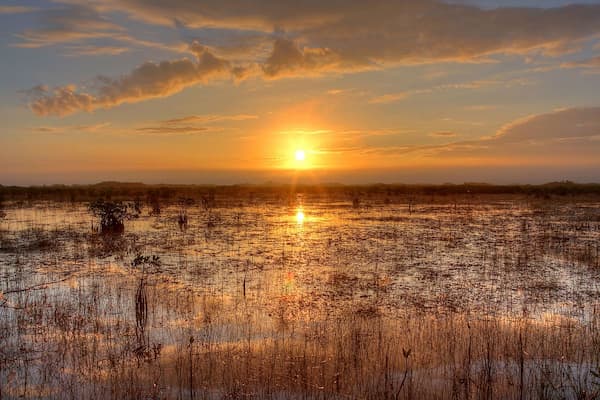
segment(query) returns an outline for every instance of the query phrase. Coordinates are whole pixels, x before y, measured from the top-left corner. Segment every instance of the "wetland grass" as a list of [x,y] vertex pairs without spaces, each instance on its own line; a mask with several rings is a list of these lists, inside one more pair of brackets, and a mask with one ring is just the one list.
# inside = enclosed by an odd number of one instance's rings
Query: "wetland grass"
[[[26,398],[63,399],[595,399],[600,396],[600,272],[598,268],[599,204],[591,201],[561,202],[538,200],[531,204],[520,198],[463,202],[454,198],[401,202],[386,193],[385,198],[362,195],[357,209],[351,196],[343,203],[302,198],[305,217],[300,225],[295,218],[295,206],[266,200],[245,205],[238,199],[226,205],[215,196],[196,204],[161,204],[161,212],[123,220],[125,230],[119,236],[90,232],[90,214],[84,202],[63,207],[51,202],[6,205],[1,228],[3,245],[0,254],[0,399]],[[188,221],[183,231],[177,222],[183,208]]]

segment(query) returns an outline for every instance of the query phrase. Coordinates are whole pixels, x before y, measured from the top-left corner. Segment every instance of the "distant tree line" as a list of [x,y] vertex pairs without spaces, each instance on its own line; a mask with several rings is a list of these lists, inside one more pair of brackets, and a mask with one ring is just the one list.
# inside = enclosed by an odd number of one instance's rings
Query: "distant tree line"
[[7,201],[38,201],[42,200],[70,202],[90,202],[100,198],[105,200],[120,201],[136,199],[144,199],[147,204],[154,204],[154,208],[159,211],[158,204],[175,204],[180,198],[193,199],[201,204],[207,203],[218,204],[217,199],[228,199],[243,198],[247,200],[268,198],[279,199],[293,196],[299,193],[325,197],[344,197],[348,198],[378,196],[420,196],[519,195],[543,198],[561,196],[600,196],[600,183],[580,184],[566,181],[536,185],[498,185],[478,183],[430,185],[395,184],[347,185],[336,184],[306,185],[265,184],[261,185],[149,185],[138,183],[107,182],[91,185],[12,186],[0,186],[0,197]]

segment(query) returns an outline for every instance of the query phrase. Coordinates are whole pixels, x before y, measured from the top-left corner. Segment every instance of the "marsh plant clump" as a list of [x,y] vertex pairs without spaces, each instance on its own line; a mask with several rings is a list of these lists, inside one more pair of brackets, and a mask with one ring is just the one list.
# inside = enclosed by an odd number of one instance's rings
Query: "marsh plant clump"
[[109,201],[100,199],[91,203],[89,206],[90,211],[100,220],[100,232],[104,234],[116,234],[123,233],[125,229],[124,221],[127,219],[137,218],[141,212],[141,204],[139,201],[135,201],[131,204],[115,201]]
[[[600,397],[600,276],[598,246],[600,239],[600,202],[593,199],[550,200],[536,197],[410,196],[360,192],[360,207],[354,207],[355,192],[325,198],[310,194],[271,196],[257,193],[195,201],[161,200],[161,213],[142,213],[132,219],[128,200],[94,202],[93,214],[108,231],[128,221],[120,235],[96,235],[89,232],[90,207],[84,203],[33,202],[11,205],[3,224],[0,258],[0,398],[93,399],[592,399]],[[178,224],[182,215],[186,218],[185,230]],[[296,218],[300,203],[304,218]]]
[[151,209],[150,214],[152,215],[159,216],[161,213],[161,205],[159,195],[155,192],[154,191],[149,193],[148,192],[147,201]]

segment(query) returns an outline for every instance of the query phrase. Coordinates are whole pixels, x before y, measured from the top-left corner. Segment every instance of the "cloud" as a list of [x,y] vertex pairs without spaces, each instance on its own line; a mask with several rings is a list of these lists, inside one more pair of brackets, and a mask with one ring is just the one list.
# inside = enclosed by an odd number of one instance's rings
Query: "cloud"
[[380,148],[375,148],[370,150],[384,154],[413,154],[418,156],[439,158],[443,156],[449,158],[462,158],[469,157],[488,161],[497,158],[503,158],[513,163],[520,159],[524,162],[544,160],[552,160],[557,163],[563,162],[600,164],[597,155],[600,151],[600,107],[590,107],[588,108],[572,108],[562,109],[547,113],[533,115],[518,119],[505,125],[489,137],[472,140],[453,142],[441,145],[412,146]]
[[271,53],[273,46],[273,35],[266,33],[251,33],[244,31],[240,32],[220,29],[221,30],[208,30],[209,33],[200,35],[194,39],[203,43],[214,54],[221,57],[254,63],[258,60],[266,58]]
[[[310,0],[300,3],[284,0],[279,1],[267,0],[246,1],[242,0],[209,0],[200,2],[187,0],[175,0],[168,3],[158,0],[98,0],[93,3],[97,9],[105,11],[119,11],[127,13],[129,17],[149,23],[167,26],[178,24],[193,28],[223,28],[270,32],[277,26],[287,29],[298,29],[323,24],[338,18],[336,14],[343,10],[348,2],[337,0],[319,2],[315,0]],[[67,0],[72,4],[90,3],[86,0]]]
[[177,93],[187,87],[208,81],[208,80],[227,76],[230,67],[228,62],[213,55],[200,46],[196,46],[192,49],[197,55],[197,61],[193,61],[187,58],[173,61],[165,61],[158,63],[146,62],[129,73],[116,79],[101,77],[96,78],[95,83],[97,87],[94,92],[86,92],[80,91],[73,85],[59,87],[51,91],[43,86],[38,86],[28,92],[33,99],[29,104],[34,113],[44,116],[49,115],[63,116],[80,111],[92,111],[99,108],[108,108],[124,103],[133,103],[152,98],[168,96]]
[[444,61],[479,62],[494,54],[524,54],[534,50],[541,50],[552,55],[568,51],[571,45],[600,32],[600,5],[582,6],[572,6],[545,10],[521,8],[483,10],[476,7],[446,4],[427,0],[423,1],[382,1],[361,9],[356,15],[344,13],[340,19],[332,23],[307,30],[301,34],[310,41],[343,54],[351,54],[355,57],[365,58],[381,64],[413,64]]
[[366,70],[374,68],[375,64],[366,59],[352,58],[344,56],[328,48],[320,48],[300,47],[297,43],[292,40],[281,38],[275,40],[272,52],[262,66],[265,75],[270,78],[274,77],[302,75],[307,73],[318,74],[326,72],[342,72]]
[[599,0],[546,0],[542,1],[538,0],[445,0],[446,2],[451,3],[465,4],[472,5],[484,8],[515,7],[530,7],[549,8],[569,5],[574,3],[581,4],[597,4]]
[[[189,126],[150,126],[146,127],[140,127],[135,130],[137,133],[151,135],[159,135],[163,136],[178,135],[187,135],[204,134],[208,132],[209,128],[205,127]],[[214,132],[214,128],[210,130]]]
[[[76,86],[72,85],[59,87],[50,92],[39,86],[35,92],[43,94],[35,97],[30,106],[33,112],[39,115],[67,115],[79,110],[92,111],[99,103],[95,97],[87,93],[80,93],[76,92]],[[32,89],[31,93],[35,93]]]
[[25,13],[34,12],[40,10],[36,7],[22,6],[0,6],[0,15],[5,14],[14,14]]
[[105,38],[110,38],[117,34],[123,34],[124,28],[119,25],[114,23],[91,8],[84,5],[79,6],[73,6],[66,8],[44,10],[40,20],[40,28],[25,31],[16,35],[23,41],[12,45],[15,47],[28,48],[37,48],[60,43],[67,43],[78,42],[90,39]]
[[[546,113],[533,115],[518,119],[506,124],[489,136],[470,140],[454,141],[441,144],[414,145],[404,144],[404,140],[397,141],[394,137],[383,140],[372,140],[378,133],[374,131],[355,132],[350,141],[325,145],[324,150],[336,149],[338,153],[354,153],[358,156],[377,156],[379,165],[405,163],[411,165],[423,162],[427,165],[471,165],[476,166],[509,165],[517,166],[534,165],[551,165],[556,168],[562,166],[600,166],[600,160],[597,155],[600,151],[600,107],[561,109]],[[452,130],[429,133],[430,137],[451,139],[458,136]],[[383,132],[387,135],[393,132]]]
[[237,115],[194,115],[177,118],[161,121],[159,123],[166,124],[193,123],[211,123],[225,121],[242,121],[249,120],[258,119],[258,115],[239,114]]
[[504,126],[497,132],[492,141],[505,143],[510,142],[537,141],[542,141],[581,138],[587,138],[596,136],[600,136],[600,107],[591,107],[587,108],[572,108],[562,109],[549,113],[534,115],[519,119]]
[[589,59],[570,62],[565,63],[561,64],[561,67],[566,68],[600,68],[600,56],[596,56],[598,57],[589,58]]
[[434,132],[429,135],[429,136],[434,137],[443,137],[441,138],[456,137],[457,135],[457,134],[451,131],[440,131],[438,132]]
[[176,53],[189,53],[189,45],[182,43],[164,43],[136,38],[127,33],[127,29],[120,25],[111,21],[109,17],[104,15],[86,2],[80,5],[74,4],[62,8],[40,9],[38,25],[35,29],[29,29],[15,35],[21,41],[10,45],[19,48],[39,48],[58,45],[67,45],[67,55],[78,55],[82,56],[97,55],[116,55],[121,54],[129,50],[129,46],[148,47]]
[[98,123],[100,124],[86,125],[78,125],[56,126],[40,126],[31,128],[31,131],[39,133],[56,134],[61,134],[69,132],[97,132],[102,130],[110,126],[110,123]]
[[150,23],[173,26],[174,21],[193,28],[215,28],[269,32],[286,31],[294,41],[304,41],[306,49],[311,49],[308,55],[302,56],[286,42],[282,42],[275,52],[288,60],[286,70],[290,69],[293,59],[300,65],[305,64],[313,51],[326,60],[312,64],[329,66],[333,58],[335,64],[355,63],[357,59],[368,65],[386,63],[416,63],[444,61],[478,61],[492,54],[505,53],[526,53],[537,48],[549,53],[568,52],[574,43],[600,33],[600,5],[571,5],[558,8],[526,8],[522,7],[483,9],[473,5],[453,4],[432,0],[376,0],[366,3],[362,0],[311,0],[300,2],[289,0],[258,0],[251,2],[236,0],[208,0],[201,2],[178,0],[167,2],[156,0],[98,0],[94,3],[99,10],[114,10],[127,13],[130,17]]
[[159,121],[152,125],[141,127],[135,129],[136,133],[152,135],[191,135],[211,133],[223,131],[224,127],[214,126],[215,123],[229,121],[245,121],[259,118],[255,115],[240,114],[230,115],[214,115],[193,115]]
[[490,87],[496,87],[509,88],[517,86],[525,86],[533,84],[533,82],[525,79],[518,78],[516,79],[503,80],[497,79],[477,80],[468,82],[445,84],[435,86],[430,88],[416,89],[393,93],[372,97],[368,102],[372,104],[386,104],[404,100],[415,95],[429,94],[442,91],[453,90],[475,90]]
[[108,55],[118,55],[130,51],[130,49],[126,47],[116,46],[103,46],[83,45],[78,46],[72,46],[68,48],[68,55],[77,56],[85,56]]
[[422,94],[428,94],[433,92],[433,89],[420,89],[416,90],[409,90],[401,92],[391,93],[383,95],[372,97],[369,101],[370,104],[387,104],[396,102],[404,100],[412,96]]
[[[475,6],[430,0],[309,0],[300,2],[288,0],[258,0],[250,2],[241,0],[174,0],[167,2],[156,0],[59,0],[69,5],[64,9],[47,11],[42,28],[22,33],[20,47],[38,47],[60,43],[81,46],[81,55],[120,53],[125,47],[102,44],[94,51],[89,40],[113,40],[133,45],[150,46],[181,52],[194,52],[194,45],[190,48],[140,40],[132,37],[120,26],[109,19],[119,12],[134,20],[173,27],[202,28],[220,39],[208,46],[201,46],[203,57],[198,63],[185,59],[143,64],[123,77],[115,80],[104,78],[97,79],[98,90],[94,92],[77,90],[73,85],[57,88],[34,99],[30,106],[38,115],[64,115],[81,110],[89,110],[174,94],[187,87],[226,75],[238,80],[256,77],[270,79],[356,72],[405,65],[446,62],[486,62],[498,54],[529,54],[533,52],[549,55],[564,54],[587,39],[600,35],[600,5],[571,5],[558,8],[526,8],[522,7],[483,9]],[[375,104],[399,101],[411,96],[440,90],[467,89],[508,83],[479,81],[461,85],[451,85],[384,94],[371,100]]]
[[485,111],[494,110],[498,108],[498,106],[496,105],[491,105],[489,104],[483,105],[479,104],[481,105],[472,105],[463,107],[467,110],[474,111]]
[[81,133],[83,132],[100,134],[123,135],[175,136],[205,134],[210,133],[221,132],[232,127],[218,126],[214,124],[221,122],[236,122],[254,120],[259,117],[255,115],[243,114],[220,115],[215,113],[210,115],[194,115],[158,121],[148,122],[144,124],[126,125],[112,125],[109,123],[102,123],[86,125],[49,125],[37,126],[30,128],[30,131],[38,133],[49,134]]

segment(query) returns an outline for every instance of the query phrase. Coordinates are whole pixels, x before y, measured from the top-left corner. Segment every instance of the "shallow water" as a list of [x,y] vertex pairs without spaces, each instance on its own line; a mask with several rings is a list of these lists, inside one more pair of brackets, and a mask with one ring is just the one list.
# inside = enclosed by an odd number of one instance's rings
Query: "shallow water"
[[[595,313],[600,296],[600,274],[598,248],[600,241],[600,203],[557,203],[533,204],[520,200],[411,205],[376,202],[356,208],[345,202],[308,201],[301,197],[291,204],[260,204],[205,208],[198,206],[168,206],[159,216],[149,215],[148,208],[137,218],[126,221],[123,236],[102,236],[93,230],[97,223],[85,204],[41,203],[8,206],[0,227],[0,315],[5,362],[18,374],[11,378],[10,367],[0,374],[4,381],[39,382],[48,365],[23,368],[25,358],[57,351],[67,332],[75,332],[85,344],[94,343],[100,353],[133,354],[151,357],[152,351],[178,353],[186,337],[196,337],[205,342],[234,345],[242,342],[258,346],[320,329],[318,325],[348,314],[381,316],[393,320],[408,314],[432,315],[461,314],[499,318],[526,318],[541,324],[586,323]],[[159,265],[131,265],[138,254],[160,257]],[[136,313],[140,290],[144,293],[148,315]],[[184,230],[177,224],[177,215],[184,209],[189,223]],[[67,373],[64,366],[75,367],[64,359],[59,377]],[[93,378],[78,376],[88,383]]]
[[88,273],[96,276],[105,270],[132,273],[131,261],[136,253],[160,256],[161,265],[151,270],[152,277],[198,293],[214,293],[234,298],[246,295],[265,307],[271,306],[272,300],[283,296],[317,312],[334,312],[349,304],[364,301],[392,314],[414,306],[423,310],[471,311],[484,314],[537,315],[551,312],[577,317],[600,293],[597,252],[600,235],[599,204],[576,204],[558,205],[549,209],[533,209],[524,203],[507,201],[490,204],[447,205],[443,204],[413,206],[410,212],[406,205],[378,205],[356,208],[344,203],[317,202],[308,204],[216,208],[208,211],[200,207],[185,207],[190,221],[182,231],[175,220],[180,207],[169,207],[159,216],[143,215],[126,222],[126,233],[120,237],[104,238],[90,231],[96,222],[83,204],[40,203],[25,207],[9,208],[1,226],[3,249],[0,253],[1,291],[15,288],[11,283],[18,268],[24,280],[18,284],[26,287],[44,281],[45,276],[77,274],[80,279]]

